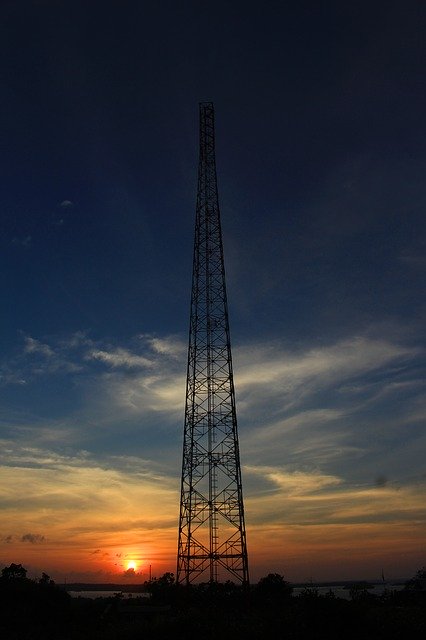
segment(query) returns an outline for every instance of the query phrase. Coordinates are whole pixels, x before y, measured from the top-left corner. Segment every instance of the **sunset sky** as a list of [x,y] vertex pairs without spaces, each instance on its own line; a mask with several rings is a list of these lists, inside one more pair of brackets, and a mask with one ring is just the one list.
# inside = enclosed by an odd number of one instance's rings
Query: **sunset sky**
[[426,4],[419,0],[258,2],[185,0],[4,0],[0,3],[1,93],[0,281],[2,304],[0,340],[0,564],[22,563],[33,577],[46,570],[56,581],[140,581],[175,569],[187,345],[198,154],[198,101],[211,100],[215,103],[218,172],[229,302],[251,580],[276,571],[293,581],[337,579],[409,577],[426,562],[424,338],[426,164],[425,127]]

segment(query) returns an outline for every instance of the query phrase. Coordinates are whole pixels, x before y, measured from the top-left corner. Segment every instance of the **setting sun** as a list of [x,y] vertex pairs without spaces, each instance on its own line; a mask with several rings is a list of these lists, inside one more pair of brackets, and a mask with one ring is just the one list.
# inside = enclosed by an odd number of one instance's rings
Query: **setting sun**
[[127,564],[127,570],[132,570],[130,569],[136,570],[136,562],[132,560],[129,560]]

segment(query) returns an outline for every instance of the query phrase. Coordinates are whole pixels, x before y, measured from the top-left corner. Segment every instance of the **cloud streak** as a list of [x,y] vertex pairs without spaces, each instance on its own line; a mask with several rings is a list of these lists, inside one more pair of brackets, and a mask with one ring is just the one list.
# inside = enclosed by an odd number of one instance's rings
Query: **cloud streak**
[[136,355],[127,349],[122,348],[118,348],[111,351],[101,350],[91,350],[85,357],[86,360],[96,360],[104,363],[114,368],[120,368],[122,367],[130,369],[136,369],[150,367],[154,364],[150,359],[140,355]]
[[420,350],[416,348],[397,345],[384,340],[376,340],[365,337],[354,337],[323,348],[315,348],[297,353],[285,351],[277,345],[255,346],[238,350],[235,358],[240,370],[237,375],[238,385],[245,406],[250,406],[262,399],[280,393],[288,407],[300,404],[306,397],[331,385],[337,385],[339,389],[343,383],[371,373],[389,365],[403,365],[419,354]]
[[43,535],[39,534],[27,533],[22,536],[21,539],[22,542],[26,542],[32,544],[40,544],[44,542],[45,542],[45,538]]

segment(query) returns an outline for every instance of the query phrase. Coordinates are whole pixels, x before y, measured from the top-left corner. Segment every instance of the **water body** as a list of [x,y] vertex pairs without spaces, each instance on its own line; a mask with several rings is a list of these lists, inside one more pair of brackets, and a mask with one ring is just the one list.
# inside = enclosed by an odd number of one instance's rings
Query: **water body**
[[[312,589],[318,592],[319,595],[324,596],[331,591],[336,597],[347,600],[350,600],[350,590],[347,585],[317,586],[308,584],[302,587],[298,586],[293,588],[293,596],[297,596],[305,590],[303,589]],[[398,591],[404,588],[404,584],[400,584],[374,583],[376,584],[368,583],[371,584],[371,588],[367,589],[370,594],[379,596],[383,594],[385,590],[392,591]]]
[[[101,590],[99,591],[92,591],[68,591],[72,598],[79,598],[77,597],[94,599],[99,598],[112,598],[117,593],[122,593],[118,591]],[[150,598],[150,593],[130,592],[128,593],[123,593],[123,600],[130,598]]]
[[[336,597],[347,600],[350,600],[350,590],[347,585],[318,586],[307,584],[309,585],[293,587],[293,596],[298,596],[305,589],[310,588],[316,590],[320,596],[324,596],[331,591]],[[98,591],[67,591],[74,599],[79,597],[92,599],[101,598],[111,598],[120,591],[100,590]],[[372,584],[372,588],[367,591],[373,595],[381,596],[386,589],[390,591],[394,590],[399,591],[404,587],[404,584],[389,584],[378,583]],[[123,593],[123,600],[130,598],[143,598],[150,599],[150,593],[132,592],[129,593]]]

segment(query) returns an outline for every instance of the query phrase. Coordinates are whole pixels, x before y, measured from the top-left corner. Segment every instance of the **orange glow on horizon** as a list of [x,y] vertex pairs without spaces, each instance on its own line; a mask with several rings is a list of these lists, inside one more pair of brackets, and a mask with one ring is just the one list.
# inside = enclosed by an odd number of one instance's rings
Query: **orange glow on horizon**
[[[105,470],[99,465],[62,458],[50,469],[41,454],[27,462],[13,470],[13,482],[10,467],[0,466],[0,483],[7,498],[8,509],[2,509],[2,531],[0,537],[0,551],[3,567],[12,563],[23,564],[31,578],[38,578],[46,571],[56,583],[138,583],[176,570],[176,508],[179,498],[175,485],[166,478],[144,476],[131,472]],[[409,578],[424,562],[425,532],[422,516],[424,509],[424,487],[422,483],[398,487],[391,484],[381,487],[348,487],[340,477],[328,474],[289,471],[280,467],[254,465],[246,468],[246,476],[272,483],[273,491],[248,494],[245,501],[250,572],[253,583],[270,572],[279,572],[290,580],[374,579],[384,570],[386,577]],[[140,503],[144,505],[143,520],[136,516]],[[96,496],[87,490],[87,486],[97,486]],[[22,496],[26,496],[25,510],[20,507]]]

